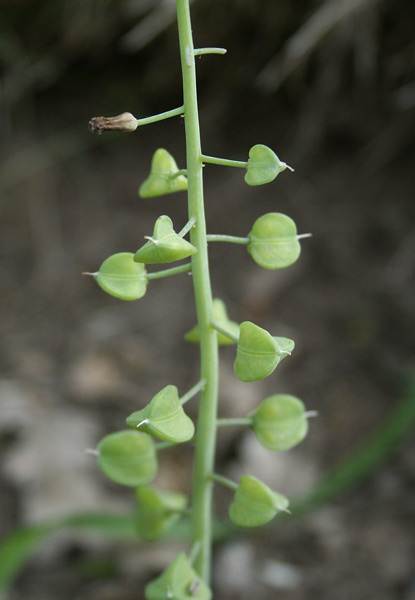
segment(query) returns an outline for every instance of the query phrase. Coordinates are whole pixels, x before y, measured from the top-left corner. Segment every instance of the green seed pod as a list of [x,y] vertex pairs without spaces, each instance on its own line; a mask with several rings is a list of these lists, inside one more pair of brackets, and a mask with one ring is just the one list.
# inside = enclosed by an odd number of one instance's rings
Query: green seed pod
[[263,482],[252,476],[245,475],[240,478],[239,485],[235,493],[234,500],[231,504],[229,510],[229,515],[230,519],[235,525],[243,527],[257,527],[265,524],[274,518],[279,511],[286,511],[289,504],[288,498],[272,490]]
[[264,268],[271,269],[278,269],[287,267],[295,262],[298,258],[301,251],[301,247],[297,237],[297,230],[294,221],[284,214],[278,213],[269,213],[262,216],[256,220],[251,231],[248,235],[249,239],[247,249],[257,264]]
[[181,237],[174,231],[172,221],[167,215],[162,215],[157,220],[155,224],[153,235],[134,255],[134,261],[140,263],[148,264],[169,263],[186,258],[197,252],[197,249],[189,242]]
[[297,398],[291,395],[285,394],[275,394],[263,400],[256,410],[249,415],[253,418],[252,428],[259,442],[266,448],[273,451],[284,451],[300,443],[306,436],[308,429],[308,421],[305,415],[304,404]]
[[259,144],[252,147],[249,152],[249,158],[247,166],[247,171],[244,179],[247,184],[253,186],[265,184],[274,180],[278,174],[285,170],[287,167],[286,163],[282,162],[274,152],[269,147]]
[[212,592],[192,567],[185,553],[180,553],[170,564],[164,572],[156,579],[148,584],[145,589],[145,596],[146,600],[210,600],[212,597]]
[[294,342],[288,338],[280,337],[273,337],[270,333],[249,321],[246,321],[240,324],[240,334],[237,349],[237,353],[234,365],[234,370],[237,377],[244,382],[253,382],[264,378],[270,375],[281,361],[294,350]]
[[135,523],[139,536],[144,539],[150,541],[159,538],[165,531],[169,529],[180,516],[187,504],[187,498],[182,494],[164,491],[160,491],[147,486],[136,488],[136,493],[137,507],[135,517]]
[[145,408],[131,414],[126,420],[128,426],[135,429],[139,426],[140,430],[154,436],[163,441],[177,443],[181,443],[190,440],[194,434],[194,425],[192,421],[185,413],[180,403],[177,387],[172,385],[168,385],[156,394]]
[[157,458],[155,445],[151,437],[144,433],[127,430],[113,433],[102,438],[98,445],[98,465],[106,476],[113,481],[121,485],[136,487],[142,485],[147,485],[155,477],[157,470]]
[[154,154],[152,160],[150,174],[148,178],[143,182],[139,189],[138,193],[141,198],[160,196],[175,192],[187,190],[187,178],[184,174],[176,175],[179,171],[176,161],[171,154],[161,147]]
[[104,261],[99,269],[98,273],[94,274],[94,278],[102,289],[109,294],[118,298],[129,301],[139,299],[145,295],[147,287],[147,275],[144,264],[134,262],[132,253],[122,252],[111,256]]
[[[239,337],[239,324],[233,321],[228,318],[227,310],[224,302],[219,299],[213,299],[213,320],[222,328],[237,338]],[[198,325],[195,325],[189,332],[185,334],[185,340],[188,341],[198,343],[200,342],[200,338]],[[235,344],[234,340],[233,340],[221,333],[218,333],[218,344],[221,346]]]

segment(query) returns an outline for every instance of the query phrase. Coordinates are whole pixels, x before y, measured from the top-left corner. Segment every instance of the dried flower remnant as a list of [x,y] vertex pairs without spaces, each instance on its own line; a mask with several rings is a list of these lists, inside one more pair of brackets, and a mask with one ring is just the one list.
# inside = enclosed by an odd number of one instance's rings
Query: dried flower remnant
[[91,119],[88,126],[90,132],[95,133],[99,135],[107,131],[119,131],[130,132],[135,131],[138,125],[137,119],[129,112],[125,112],[117,116],[111,117],[96,117]]

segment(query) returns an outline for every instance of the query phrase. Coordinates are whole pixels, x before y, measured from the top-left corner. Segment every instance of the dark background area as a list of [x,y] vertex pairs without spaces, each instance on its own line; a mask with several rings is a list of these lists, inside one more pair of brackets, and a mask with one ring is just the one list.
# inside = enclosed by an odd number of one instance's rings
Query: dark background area
[[[232,320],[251,320],[275,334],[294,338],[297,349],[269,379],[244,385],[233,375],[234,348],[221,351],[221,416],[243,416],[269,394],[287,391],[320,413],[303,444],[278,456],[260,448],[252,434],[236,428],[219,431],[217,470],[236,479],[247,471],[293,499],[309,491],[329,469],[344,459],[390,415],[403,395],[403,382],[414,363],[415,239],[414,168],[415,92],[415,4],[409,0],[299,1],[193,0],[192,9],[195,45],[227,47],[226,56],[204,56],[197,60],[203,153],[244,161],[254,143],[270,145],[296,172],[283,172],[274,183],[256,188],[245,186],[242,170],[207,165],[205,171],[208,232],[246,236],[260,214],[283,211],[295,220],[300,233],[312,232],[313,238],[303,240],[300,260],[286,271],[261,270],[241,246],[210,245],[213,294],[225,300]],[[130,511],[134,505],[131,491],[106,482],[86,448],[93,448],[103,434],[123,428],[126,415],[143,406],[162,387],[172,382],[182,394],[198,380],[198,349],[183,342],[183,334],[195,324],[191,279],[185,275],[152,282],[144,299],[127,304],[105,295],[83,271],[95,271],[110,253],[137,250],[160,214],[169,214],[178,230],[186,223],[186,200],[183,194],[140,201],[135,190],[147,175],[153,151],[164,146],[184,168],[184,124],[179,117],[142,128],[131,134],[91,135],[86,128],[90,117],[131,111],[137,118],[168,110],[182,103],[174,3],[151,0],[16,0],[0,3],[1,130],[0,203],[0,329],[0,536],[8,534],[24,523],[87,510]],[[412,434],[370,477],[312,513],[219,545],[215,554],[215,599],[415,600],[414,439]],[[142,598],[143,584],[160,571],[183,546],[177,543],[145,547],[108,541],[96,535],[67,531],[56,534],[38,549],[18,577],[9,600],[130,600]],[[165,489],[190,490],[192,447],[164,454],[156,484]],[[231,496],[218,489],[216,511],[225,516]]]

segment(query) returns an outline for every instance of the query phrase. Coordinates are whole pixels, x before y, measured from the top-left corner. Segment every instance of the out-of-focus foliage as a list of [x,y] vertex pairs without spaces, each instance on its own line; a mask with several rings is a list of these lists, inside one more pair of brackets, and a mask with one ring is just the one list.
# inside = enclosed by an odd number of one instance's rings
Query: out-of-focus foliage
[[[334,144],[337,150],[357,141],[366,146],[365,160],[377,168],[397,158],[412,142],[410,122],[415,104],[415,66],[412,23],[415,19],[415,5],[409,0],[397,3],[392,0],[325,0],[318,3],[306,0],[296,2],[267,0],[253,3],[244,1],[193,0],[192,7],[196,42],[199,46],[217,44],[229,48],[225,59],[201,60],[198,71],[202,106],[208,106],[212,122],[209,133],[234,138],[233,126],[241,118],[251,123],[265,111],[291,110],[296,113],[296,131],[290,131],[297,161],[304,158],[311,163],[321,147]],[[80,121],[88,113],[114,114],[127,107],[139,116],[181,103],[181,85],[176,41],[175,0],[19,0],[15,2],[3,2],[0,29],[1,114],[0,129],[8,149],[16,144],[15,132],[29,124],[49,123],[53,131],[59,132]],[[14,165],[6,164],[0,175],[1,189],[15,183]],[[361,112],[366,126],[356,131],[349,115]],[[84,150],[85,144],[71,138],[69,154]],[[373,116],[372,103],[375,97],[379,119]],[[32,158],[23,157],[34,169]],[[26,176],[23,168],[16,179]],[[66,154],[67,147],[56,152]],[[215,116],[220,109],[220,122]],[[49,110],[60,105],[59,111]]]
[[[240,117],[251,122],[265,110],[282,108],[296,111],[296,131],[291,133],[291,139],[297,139],[297,159],[316,155],[321,145],[333,143],[345,147],[354,137],[367,144],[371,155],[366,158],[377,166],[397,157],[412,141],[408,121],[415,106],[413,28],[415,5],[409,0],[397,3],[392,0],[364,0],[284,1],[264,0],[260,2],[205,0],[193,0],[192,7],[196,43],[200,46],[218,44],[229,49],[225,59],[200,60],[199,85],[202,101],[213,113],[212,136],[220,130],[226,136],[233,136],[231,129]],[[19,0],[15,2],[3,2],[0,29],[0,52],[2,120],[0,126],[3,135],[12,134],[19,120],[25,124],[50,116],[50,106],[61,105],[53,130],[59,130],[80,120],[90,103],[92,113],[114,114],[127,107],[138,116],[181,102],[181,85],[176,41],[175,0]],[[373,94],[380,105],[381,122],[369,119],[362,131],[353,131],[349,115],[358,111],[372,115]],[[215,121],[215,111],[220,109],[221,121]]]
[[[283,2],[268,0],[253,3],[242,0],[235,0],[224,3],[217,0],[193,0],[193,11],[197,43],[201,45],[216,41],[231,50],[226,66],[243,88],[257,87],[265,93],[273,93],[294,74],[298,75],[290,87],[301,93],[311,91],[313,81],[318,81],[320,87],[330,87],[331,95],[347,87],[380,85],[394,94],[393,101],[403,108],[414,102],[411,84],[414,70],[412,26],[415,10],[412,1],[351,0],[345,3],[339,0]],[[3,2],[0,35],[0,62],[3,73],[1,97],[8,105],[13,104],[29,92],[34,93],[57,85],[71,67],[74,77],[113,66],[121,59],[125,60],[127,70],[144,68],[146,83],[152,81],[153,85],[170,84],[170,77],[177,74],[177,66],[171,58],[175,41],[175,1],[170,0],[18,0],[14,2]],[[109,72],[100,72],[104,78]]]

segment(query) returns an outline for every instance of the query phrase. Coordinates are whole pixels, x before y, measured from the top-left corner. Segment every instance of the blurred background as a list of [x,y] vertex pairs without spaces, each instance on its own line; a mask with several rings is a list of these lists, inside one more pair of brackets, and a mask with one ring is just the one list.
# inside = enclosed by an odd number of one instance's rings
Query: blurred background
[[[192,0],[195,46],[225,46],[226,56],[203,56],[197,61],[203,152],[212,155],[246,161],[250,147],[259,142],[271,146],[296,172],[283,172],[274,183],[252,189],[244,184],[242,170],[206,165],[205,172],[208,232],[247,236],[255,219],[267,212],[282,212],[295,219],[299,232],[314,234],[302,242],[302,255],[294,267],[274,272],[259,269],[242,246],[210,244],[213,294],[226,302],[232,320],[251,320],[275,334],[295,339],[296,350],[269,379],[244,385],[233,375],[234,348],[221,351],[221,416],[244,416],[270,393],[291,392],[318,413],[303,444],[278,456],[261,448],[251,433],[237,428],[220,429],[216,470],[236,479],[249,472],[292,499],[309,498],[302,513],[249,535],[233,535],[217,545],[214,566],[215,599],[302,600],[415,600],[414,435],[407,432],[414,416],[414,396],[406,388],[414,366],[415,296],[415,145],[415,4],[410,0]],[[87,512],[130,514],[134,507],[133,493],[106,480],[85,448],[94,448],[102,435],[125,427],[125,418],[170,382],[183,393],[198,380],[198,349],[183,342],[183,335],[195,322],[191,282],[187,274],[152,282],[144,299],[126,304],[104,294],[89,276],[111,253],[137,250],[161,213],[170,215],[178,231],[188,219],[185,194],[140,200],[136,190],[147,175],[153,151],[163,146],[185,166],[184,127],[181,117],[147,126],[131,134],[90,135],[86,126],[91,117],[131,111],[138,119],[182,105],[182,95],[174,2],[165,0],[6,0],[1,1],[0,58],[1,73],[0,260],[0,534],[2,539],[23,526]],[[42,541],[22,565],[7,596],[11,600],[133,600],[143,597],[142,589],[184,545],[178,541],[145,547],[91,530],[64,527]],[[187,448],[163,454],[157,486],[189,492],[193,449]],[[227,491],[217,490],[216,511],[224,517],[231,498]],[[312,495],[327,473],[334,473],[321,496]],[[196,415],[195,401],[188,410]]]

